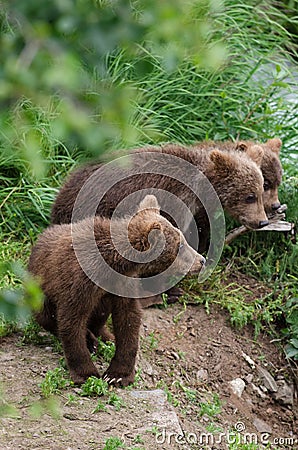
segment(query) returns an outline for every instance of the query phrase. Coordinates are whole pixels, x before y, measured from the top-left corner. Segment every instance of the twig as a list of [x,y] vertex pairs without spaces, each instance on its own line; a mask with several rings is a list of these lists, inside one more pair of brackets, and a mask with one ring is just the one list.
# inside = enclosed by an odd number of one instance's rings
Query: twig
[[[294,227],[294,224],[289,222],[284,221],[285,216],[284,212],[286,211],[287,207],[286,205],[281,205],[279,209],[274,213],[268,217],[269,221],[268,225],[262,228],[257,229],[254,231],[281,231],[286,232],[293,231]],[[225,245],[229,244],[236,238],[249,231],[251,231],[243,225],[234,229],[229,233],[227,235],[225,241]]]
[[242,225],[242,226],[239,227],[233,230],[229,233],[228,234],[225,239],[225,245],[227,245],[236,238],[249,231],[249,229]]

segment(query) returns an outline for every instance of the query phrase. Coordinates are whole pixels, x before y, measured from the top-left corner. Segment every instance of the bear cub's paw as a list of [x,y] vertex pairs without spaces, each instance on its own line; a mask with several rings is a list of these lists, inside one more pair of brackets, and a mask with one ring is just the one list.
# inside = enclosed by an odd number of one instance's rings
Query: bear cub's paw
[[82,372],[75,371],[71,370],[70,372],[71,378],[74,384],[78,386],[79,386],[85,383],[88,378],[94,376],[98,378],[100,378],[100,375],[98,371],[97,371],[95,367],[94,370],[90,370]]
[[107,369],[102,378],[105,381],[111,385],[118,387],[125,387],[133,383],[135,379],[135,370],[128,374],[127,371],[125,374],[123,371],[111,370]]

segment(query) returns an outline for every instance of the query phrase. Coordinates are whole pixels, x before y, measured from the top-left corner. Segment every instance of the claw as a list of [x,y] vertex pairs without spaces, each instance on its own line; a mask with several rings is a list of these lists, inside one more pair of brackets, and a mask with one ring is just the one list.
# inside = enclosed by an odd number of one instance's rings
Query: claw
[[122,378],[119,378],[115,381],[118,383],[122,381]]
[[111,380],[110,378],[109,384],[112,384],[116,379],[117,378],[112,378]]

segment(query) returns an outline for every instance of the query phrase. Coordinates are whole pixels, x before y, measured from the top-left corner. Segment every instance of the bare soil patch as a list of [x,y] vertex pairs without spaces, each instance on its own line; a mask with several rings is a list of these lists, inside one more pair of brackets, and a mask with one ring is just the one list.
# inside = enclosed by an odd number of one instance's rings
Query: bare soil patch
[[[103,449],[105,440],[110,437],[122,438],[127,448],[156,449],[172,448],[195,449],[201,448],[212,449],[245,448],[240,445],[232,447],[233,435],[237,430],[256,441],[259,449],[268,441],[272,448],[298,448],[298,422],[297,399],[288,404],[267,386],[261,375],[262,369],[271,374],[276,384],[288,387],[293,396],[294,373],[276,344],[267,334],[261,333],[255,340],[253,327],[249,325],[238,331],[230,326],[227,313],[214,305],[209,316],[202,305],[190,305],[185,309],[179,303],[165,309],[151,308],[144,311],[138,366],[140,373],[136,385],[131,389],[113,389],[123,401],[123,406],[118,410],[113,406],[107,405],[105,411],[94,412],[99,398],[80,397],[78,388],[70,387],[61,391],[57,398],[59,405],[59,418],[52,417],[45,409],[37,419],[30,414],[31,405],[41,400],[41,390],[39,386],[47,371],[57,367],[61,356],[46,345],[20,344],[21,334],[14,334],[2,339],[0,355],[0,369],[5,401],[18,407],[18,418],[0,418],[0,449],[64,449]],[[244,381],[244,389],[240,397],[233,393],[230,382],[239,378]],[[99,359],[96,363],[103,372],[107,365]],[[163,389],[168,397],[168,402],[162,395],[157,389]],[[166,433],[173,433],[172,437],[164,437]],[[73,395],[74,401],[69,401],[69,394]],[[208,433],[213,433],[213,443]],[[154,391],[147,395],[142,391]]]

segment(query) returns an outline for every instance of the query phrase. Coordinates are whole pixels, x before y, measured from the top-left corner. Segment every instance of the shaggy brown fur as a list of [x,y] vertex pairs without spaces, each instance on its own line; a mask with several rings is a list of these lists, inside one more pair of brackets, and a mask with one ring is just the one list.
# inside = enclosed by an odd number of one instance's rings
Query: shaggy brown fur
[[[133,166],[135,153],[142,154],[144,168],[148,161],[153,167],[155,163],[147,152],[163,153],[181,158],[189,162],[203,172],[213,186],[219,197],[224,209],[232,216],[248,227],[254,229],[267,224],[267,218],[264,209],[262,196],[263,192],[263,179],[260,169],[251,157],[260,164],[263,156],[263,151],[260,146],[251,146],[245,153],[235,151],[225,152],[216,149],[208,152],[204,149],[194,149],[171,144],[160,147],[150,147],[137,150],[131,156]],[[204,209],[201,203],[189,188],[175,179],[164,175],[142,173],[131,177],[132,169],[128,169],[126,179],[118,183],[109,190],[100,202],[97,209],[97,214],[110,217],[119,202],[133,192],[143,189],[154,187],[171,193],[180,198],[190,209],[194,215],[203,213]],[[73,207],[77,196],[85,181],[94,173],[92,187],[85,195],[84,204],[96,199],[99,185],[112,175],[111,173],[101,174],[101,180],[95,174],[96,170],[103,167],[99,163],[76,170],[61,189],[53,206],[51,218],[52,223],[67,223],[71,221]],[[165,167],[170,175],[179,175],[181,179],[189,179],[192,175],[185,173],[178,167]],[[200,179],[195,177],[187,181],[193,186],[200,183]],[[125,169],[115,166],[112,171],[121,173]],[[156,157],[156,168],[160,166],[160,161]],[[158,199],[162,207],[162,195]],[[186,231],[188,224],[186,223],[183,231]]]
[[[278,197],[278,188],[281,182],[282,172],[282,168],[279,157],[279,153],[282,143],[280,139],[275,138],[269,140],[263,144],[255,143],[251,141],[238,141],[237,143],[230,141],[207,141],[196,143],[192,148],[200,153],[203,151],[209,153],[216,149],[220,149],[221,151],[233,153],[235,151],[243,152],[249,155],[251,159],[259,165],[263,175],[264,179],[263,201],[266,214],[272,214],[275,210],[279,208],[280,204]],[[210,230],[208,216],[201,210],[195,214],[195,222],[199,230],[199,251],[204,252],[208,249],[209,233]],[[258,152],[251,151],[257,146],[263,149],[263,156],[261,161]],[[186,233],[187,239],[192,231],[190,228]]]
[[282,168],[279,156],[280,150],[283,142],[278,138],[273,138],[264,143],[256,143],[252,141],[240,141],[236,142],[228,141],[210,141],[198,142],[192,148],[200,150],[204,149],[209,152],[215,149],[219,149],[223,151],[227,151],[236,150],[245,152],[256,144],[261,147],[264,153],[260,166],[264,179],[264,187],[263,200],[266,213],[272,213],[281,206],[278,197],[278,188],[281,182],[282,176]]
[[[112,239],[109,219],[97,216],[94,220],[88,218],[73,225],[69,224],[51,226],[42,233],[32,250],[28,267],[30,272],[41,280],[42,289],[45,295],[44,307],[36,317],[38,322],[46,329],[58,335],[61,339],[68,367],[74,383],[81,384],[90,376],[100,376],[91,359],[87,345],[94,342],[95,337],[105,331],[104,327],[107,317],[111,312],[116,345],[116,353],[104,375],[105,379],[114,384],[127,385],[134,381],[135,365],[141,316],[138,299],[122,298],[109,294],[91,281],[82,269],[75,252],[74,247],[84,252],[90,268],[101,275],[102,279],[107,279],[110,275],[106,268],[98,262],[98,253],[85,250],[88,244],[93,238],[93,231],[97,249],[110,267],[121,274],[133,277],[145,276],[153,271],[159,273],[173,263],[174,273],[185,273],[185,267],[191,267],[191,271],[198,272],[204,263],[204,258],[193,250],[187,243],[181,232],[160,215],[159,206],[155,197],[148,194],[140,204],[137,213],[132,217],[113,220],[113,241]],[[165,241],[163,250],[157,258],[149,262],[140,263],[132,262],[132,251],[144,252],[157,246],[161,238]]]

